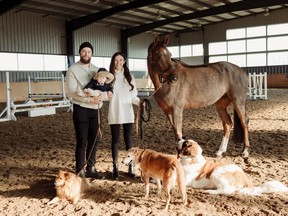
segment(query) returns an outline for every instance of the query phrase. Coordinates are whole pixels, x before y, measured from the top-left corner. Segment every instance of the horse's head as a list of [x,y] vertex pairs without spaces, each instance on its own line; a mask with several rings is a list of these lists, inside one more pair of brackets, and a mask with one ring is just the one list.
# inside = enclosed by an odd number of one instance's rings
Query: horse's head
[[171,59],[171,54],[167,48],[170,38],[168,35],[161,42],[159,39],[159,35],[155,36],[154,40],[150,45],[148,49],[148,55],[147,59],[148,69],[152,71],[157,72],[160,78],[161,79],[165,81],[167,80],[170,82],[177,80],[177,77],[175,73],[174,63]]

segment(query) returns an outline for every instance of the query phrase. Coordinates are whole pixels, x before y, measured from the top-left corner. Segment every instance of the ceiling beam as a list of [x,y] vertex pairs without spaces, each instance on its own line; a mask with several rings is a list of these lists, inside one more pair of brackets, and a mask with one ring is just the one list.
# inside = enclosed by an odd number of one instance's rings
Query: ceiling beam
[[148,31],[167,24],[182,21],[184,20],[197,19],[204,17],[217,15],[219,14],[233,12],[237,11],[246,10],[262,7],[266,7],[278,5],[287,4],[287,0],[244,0],[242,1],[212,8],[205,10],[195,12],[175,17],[169,18],[165,20],[158,21],[140,26],[122,30],[123,31],[122,35],[129,37]]
[[0,16],[5,13],[9,11],[15,7],[19,5],[25,1],[26,0],[2,0],[0,3]]
[[72,31],[74,31],[80,28],[84,27],[97,21],[110,16],[116,13],[118,13],[124,11],[131,10],[137,8],[159,3],[167,1],[165,0],[138,0],[130,3],[124,4],[117,6],[92,14],[90,14],[86,16],[78,18],[72,20],[67,23]]

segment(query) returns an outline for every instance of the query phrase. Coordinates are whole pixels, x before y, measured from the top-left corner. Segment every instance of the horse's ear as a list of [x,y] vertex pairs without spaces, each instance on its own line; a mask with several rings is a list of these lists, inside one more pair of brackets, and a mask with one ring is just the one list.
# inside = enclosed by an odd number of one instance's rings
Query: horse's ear
[[163,39],[163,43],[166,47],[169,43],[170,39],[170,35],[166,35],[164,41]]
[[155,34],[153,44],[155,45],[159,42],[159,38],[158,34]]

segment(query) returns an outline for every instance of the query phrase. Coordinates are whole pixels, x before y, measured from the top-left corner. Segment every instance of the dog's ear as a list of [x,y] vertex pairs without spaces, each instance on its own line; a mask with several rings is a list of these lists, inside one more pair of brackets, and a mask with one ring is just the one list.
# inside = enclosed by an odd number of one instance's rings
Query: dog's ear
[[198,142],[193,141],[189,141],[189,139],[186,143],[186,147],[183,150],[183,155],[191,156],[195,157],[195,156],[199,155],[199,150],[201,149],[197,148],[200,146],[196,143]]
[[189,142],[190,141],[185,140],[182,144],[182,150],[187,147],[187,146]]
[[136,155],[138,155],[139,151],[139,147],[134,147],[133,149],[133,153]]
[[68,180],[69,179],[73,176],[73,174],[69,172],[64,172],[65,178],[66,179]]

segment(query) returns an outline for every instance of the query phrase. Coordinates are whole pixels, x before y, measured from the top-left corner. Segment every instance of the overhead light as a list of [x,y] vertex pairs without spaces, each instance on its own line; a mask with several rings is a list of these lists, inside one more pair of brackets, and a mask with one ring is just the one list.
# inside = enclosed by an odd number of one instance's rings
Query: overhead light
[[270,15],[270,12],[268,8],[265,8],[264,16],[266,16]]
[[96,4],[100,2],[100,0],[92,0],[92,2]]
[[162,18],[160,11],[159,9],[158,11],[158,15],[157,13],[156,19],[159,20]]

